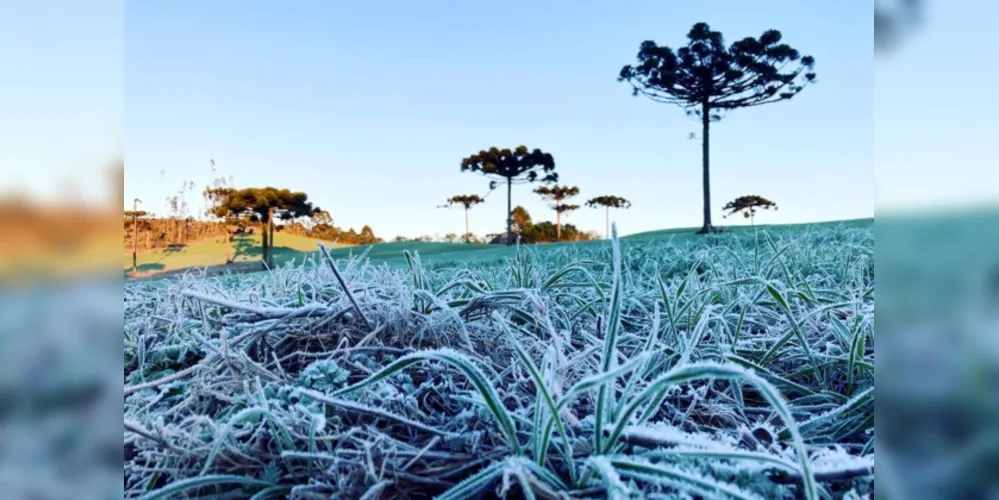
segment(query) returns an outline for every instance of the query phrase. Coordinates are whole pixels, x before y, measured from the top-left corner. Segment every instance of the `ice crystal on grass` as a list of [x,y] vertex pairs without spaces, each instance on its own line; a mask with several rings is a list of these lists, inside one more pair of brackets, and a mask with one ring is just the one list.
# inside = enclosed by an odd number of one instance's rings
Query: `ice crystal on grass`
[[203,495],[372,498],[448,496],[458,498],[475,492],[546,498],[595,495],[622,498],[732,497],[736,498],[865,497],[873,486],[873,237],[870,225],[844,225],[812,230],[777,230],[662,240],[617,240],[574,246],[519,248],[513,257],[466,264],[460,260],[425,262],[414,253],[403,270],[372,264],[361,257],[334,263],[344,285],[324,261],[249,275],[206,278],[194,271],[171,280],[125,285],[125,489],[127,497]]

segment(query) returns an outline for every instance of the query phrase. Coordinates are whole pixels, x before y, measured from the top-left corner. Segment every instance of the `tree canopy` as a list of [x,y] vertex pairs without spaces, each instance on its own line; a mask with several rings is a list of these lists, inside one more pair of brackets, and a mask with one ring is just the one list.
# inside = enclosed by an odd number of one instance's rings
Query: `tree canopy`
[[521,145],[514,149],[499,149],[495,147],[482,151],[461,160],[461,172],[475,172],[483,175],[499,177],[511,183],[522,183],[541,182],[546,183],[557,182],[558,174],[554,172],[555,166],[553,156],[538,149],[529,150],[526,146]]
[[745,195],[737,198],[724,206],[723,210],[728,211],[727,217],[742,212],[745,218],[753,219],[758,209],[766,210],[771,209],[777,210],[777,204],[767,199],[757,195]]
[[634,95],[643,95],[655,101],[679,105],[697,114],[706,102],[709,109],[726,110],[754,106],[790,99],[800,92],[806,85],[815,81],[816,75],[812,70],[815,60],[812,56],[802,56],[799,51],[781,42],[782,34],[776,30],[766,30],[759,38],[747,37],[726,47],[721,33],[710,29],[709,25],[702,22],[694,25],[687,36],[687,45],[675,51],[667,46],[660,46],[650,40],[642,42],[637,56],[638,64],[624,66],[619,75],[619,81],[626,81],[632,85]]
[[448,199],[445,205],[448,206],[453,206],[458,205],[462,206],[466,209],[469,209],[478,204],[484,203],[484,199],[477,195],[471,194],[473,195],[455,195]]
[[511,217],[513,222],[513,229],[515,233],[521,233],[524,229],[532,224],[532,218],[528,211],[523,207],[519,205],[513,209],[511,213]]
[[631,207],[631,202],[624,198],[612,195],[604,195],[602,196],[594,197],[586,202],[586,205],[592,208],[602,207],[613,208],[622,208],[626,209]]
[[229,215],[236,216],[252,213],[258,216],[262,222],[267,222],[272,210],[274,215],[284,218],[294,218],[308,216],[320,210],[312,205],[308,200],[308,195],[303,192],[294,192],[287,189],[280,189],[272,187],[246,188],[242,189],[222,188],[222,198],[215,210],[215,215],[221,217]]
[[540,186],[533,191],[544,199],[559,202],[575,196],[579,194],[580,190],[578,186],[566,186],[554,185],[550,187],[546,186]]

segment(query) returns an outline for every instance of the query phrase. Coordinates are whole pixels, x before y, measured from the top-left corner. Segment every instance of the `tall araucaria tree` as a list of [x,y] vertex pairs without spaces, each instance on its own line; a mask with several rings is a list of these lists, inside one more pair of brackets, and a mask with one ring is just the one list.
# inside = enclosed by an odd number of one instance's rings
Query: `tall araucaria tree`
[[714,232],[711,215],[709,163],[709,131],[711,122],[720,120],[730,110],[762,105],[791,99],[817,78],[813,70],[815,59],[810,56],[803,56],[794,48],[781,42],[782,36],[778,30],[767,30],[758,38],[748,37],[726,46],[722,34],[711,30],[707,23],[696,23],[689,32],[687,45],[676,50],[648,41],[642,42],[637,57],[637,64],[624,66],[619,74],[618,80],[628,82],[633,88],[633,94],[646,96],[654,101],[676,105],[686,110],[688,115],[698,118],[702,126],[702,163],[703,223],[700,233]]
[[479,196],[474,194],[472,195],[456,195],[447,200],[444,207],[451,207],[459,205],[464,207],[465,215],[465,242],[470,244],[469,219],[469,210],[473,207],[478,204],[484,203],[485,200]]
[[512,230],[512,185],[537,182],[546,183],[554,183],[558,181],[558,175],[555,171],[555,162],[552,155],[544,152],[539,149],[530,150],[522,145],[513,150],[493,148],[481,151],[462,160],[461,165],[461,172],[475,172],[498,179],[490,182],[490,189],[495,189],[499,183],[505,182],[507,189],[507,245],[513,245]]
[[215,215],[221,217],[229,216],[240,217],[250,214],[256,215],[265,226],[263,233],[263,261],[269,268],[273,268],[274,217],[278,216],[285,220],[308,216],[321,210],[309,203],[307,194],[303,192],[293,192],[287,189],[280,189],[272,187],[263,188],[246,188],[229,192],[215,208]]
[[776,203],[757,195],[748,195],[739,197],[725,205],[722,209],[729,212],[723,217],[727,217],[739,212],[743,213],[745,218],[751,219],[751,225],[755,225],[755,216],[758,209],[766,210],[771,209],[778,210]]
[[533,191],[544,199],[555,203],[550,207],[556,211],[557,218],[556,225],[556,239],[561,240],[561,214],[570,212],[579,208],[579,205],[574,205],[564,204],[563,201],[578,195],[580,191],[577,186],[563,186],[555,185],[550,187],[546,186],[540,186]]
[[586,205],[592,208],[605,207],[606,236],[609,240],[610,236],[610,232],[609,209],[614,208],[627,209],[631,207],[631,202],[624,198],[612,195],[606,195],[593,198],[586,202]]

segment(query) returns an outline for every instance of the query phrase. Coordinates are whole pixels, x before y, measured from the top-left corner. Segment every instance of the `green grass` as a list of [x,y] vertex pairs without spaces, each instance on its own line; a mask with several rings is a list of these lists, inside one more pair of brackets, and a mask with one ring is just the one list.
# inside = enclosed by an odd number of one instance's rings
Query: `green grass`
[[[202,267],[225,264],[225,257],[228,249],[222,237],[195,242],[179,250],[159,250],[139,253],[137,258],[139,272],[162,272],[197,267]],[[301,260],[305,255],[316,251],[319,240],[307,237],[280,233],[275,233],[274,257],[275,265],[282,265],[295,259]],[[261,260],[261,235],[257,234],[238,238],[232,243],[236,253],[235,262],[249,262]],[[131,270],[131,252],[125,252],[123,261],[125,273]],[[327,241],[327,246],[332,245]]]
[[[386,264],[393,268],[406,267],[405,252],[418,253],[422,262],[443,268],[462,266],[466,264],[490,265],[511,257],[516,253],[515,248],[502,245],[426,242],[392,242],[365,246],[341,246],[331,249],[331,256],[336,259],[348,259],[366,252],[366,257],[375,265]],[[138,268],[140,272],[156,273],[224,264],[226,251],[224,241],[220,238],[197,242],[179,251],[163,250],[139,253]],[[312,265],[317,254],[317,244],[322,241],[307,237],[276,233],[275,266],[282,266],[290,262]],[[745,226],[725,228],[727,233],[740,234],[757,229],[766,230],[772,234],[830,227],[854,228],[871,226],[873,219],[852,220],[802,224]],[[661,241],[677,243],[702,236],[696,234],[697,228],[676,228],[633,234],[620,239],[633,243]],[[261,260],[260,235],[237,238],[235,245],[238,251],[235,262],[252,262]],[[571,246],[581,248],[606,245],[606,240],[556,243],[532,245],[533,249],[542,253]],[[131,253],[124,254],[124,270],[127,274],[131,269]],[[331,242],[325,242],[328,248],[332,247]]]
[[[407,266],[403,252],[418,253],[423,263],[446,267],[453,266],[462,266],[468,263],[487,264],[512,257],[516,254],[515,248],[502,245],[424,242],[392,242],[366,246],[361,246],[335,249],[330,252],[331,256],[337,259],[345,259],[367,251],[366,257],[374,264],[386,263],[391,267]],[[759,229],[774,235],[811,229],[820,229],[832,227],[843,228],[865,228],[873,225],[873,218],[863,219],[801,224],[775,225],[739,226],[726,228],[726,233],[741,234]],[[700,238],[704,236],[696,234],[697,228],[675,228],[634,234],[620,238],[623,242],[644,243],[656,241],[666,242],[670,241],[678,243],[691,238]],[[543,253],[550,250],[564,249],[571,246],[583,249],[607,244],[607,239],[593,241],[555,243],[531,245],[532,249]]]
[[[333,259],[348,259],[366,252],[366,257],[374,265],[386,264],[393,269],[408,266],[403,253],[419,254],[422,262],[437,268],[455,268],[467,265],[495,265],[514,256],[517,249],[503,245],[429,242],[393,242],[359,246],[339,246],[334,249],[329,241],[325,243]],[[138,257],[139,272],[156,273],[224,264],[226,249],[223,239],[199,241],[179,251],[160,251],[140,253]],[[318,240],[307,237],[276,233],[275,266],[282,266],[288,263],[304,263],[308,268],[316,262]],[[774,235],[813,229],[835,227],[844,229],[870,227],[874,219],[863,219],[801,224],[742,226],[724,228],[727,233],[736,234],[764,230]],[[696,234],[698,227],[658,230],[621,237],[622,241],[633,243],[670,242],[679,243],[704,236]],[[235,245],[239,249],[235,262],[252,262],[261,260],[260,235],[239,238]],[[582,249],[607,245],[607,240],[530,245],[533,250],[541,253],[571,247]],[[124,256],[124,270],[127,276],[131,269],[131,254],[127,252]]]

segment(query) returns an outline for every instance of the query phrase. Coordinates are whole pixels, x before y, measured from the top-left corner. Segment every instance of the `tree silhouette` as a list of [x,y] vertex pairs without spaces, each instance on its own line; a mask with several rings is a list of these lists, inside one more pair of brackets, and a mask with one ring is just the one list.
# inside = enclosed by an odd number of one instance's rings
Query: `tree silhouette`
[[471,194],[473,195],[456,195],[447,200],[444,207],[450,207],[460,205],[464,207],[465,213],[465,239],[466,243],[470,243],[469,230],[469,210],[473,207],[478,204],[484,203],[484,199],[477,195]]
[[227,216],[240,217],[247,215],[256,215],[266,226],[263,235],[263,261],[269,268],[273,268],[273,251],[274,219],[276,215],[284,220],[288,220],[311,215],[320,211],[309,202],[307,194],[303,192],[293,192],[287,189],[280,189],[272,187],[246,188],[230,192],[215,209],[215,215],[221,217]]
[[711,219],[709,160],[709,123],[722,119],[723,114],[735,109],[757,106],[790,99],[799,93],[806,85],[815,81],[816,75],[812,71],[815,61],[812,56],[801,56],[797,50],[781,42],[782,36],[778,30],[767,30],[758,38],[747,37],[726,47],[721,33],[710,29],[707,23],[696,23],[689,32],[687,45],[675,51],[668,46],[659,46],[653,41],[642,42],[637,56],[638,64],[624,66],[617,79],[631,84],[634,96],[643,95],[654,101],[678,105],[686,110],[689,115],[700,119],[702,126],[702,158],[703,224],[700,233],[714,232]]
[[[554,171],[555,163],[551,154],[543,152],[539,149],[530,150],[522,145],[513,150],[507,149],[500,150],[494,147],[463,159],[461,163],[461,172],[476,172],[487,176],[498,177],[501,183],[504,179],[507,186],[507,245],[513,245],[512,231],[512,185],[517,184],[538,182],[547,183],[557,182],[558,174]],[[490,182],[490,189],[495,189],[499,182],[495,180]]]
[[743,212],[744,217],[751,219],[751,225],[755,225],[755,217],[757,209],[761,209],[765,210],[772,209],[777,210],[777,205],[773,202],[757,195],[747,195],[735,199],[724,206],[723,209],[730,212],[724,216],[725,218],[739,212]]
[[539,195],[546,200],[556,202],[550,207],[555,210],[557,215],[556,228],[556,240],[561,240],[561,214],[570,212],[579,208],[579,205],[573,205],[563,204],[562,202],[567,199],[578,195],[580,191],[577,186],[563,186],[555,185],[550,187],[544,186],[538,186],[533,192]]
[[609,209],[616,208],[627,209],[631,207],[631,203],[624,198],[612,195],[606,195],[593,198],[586,202],[586,205],[592,208],[603,206],[605,209],[606,235],[609,240],[610,237]]

